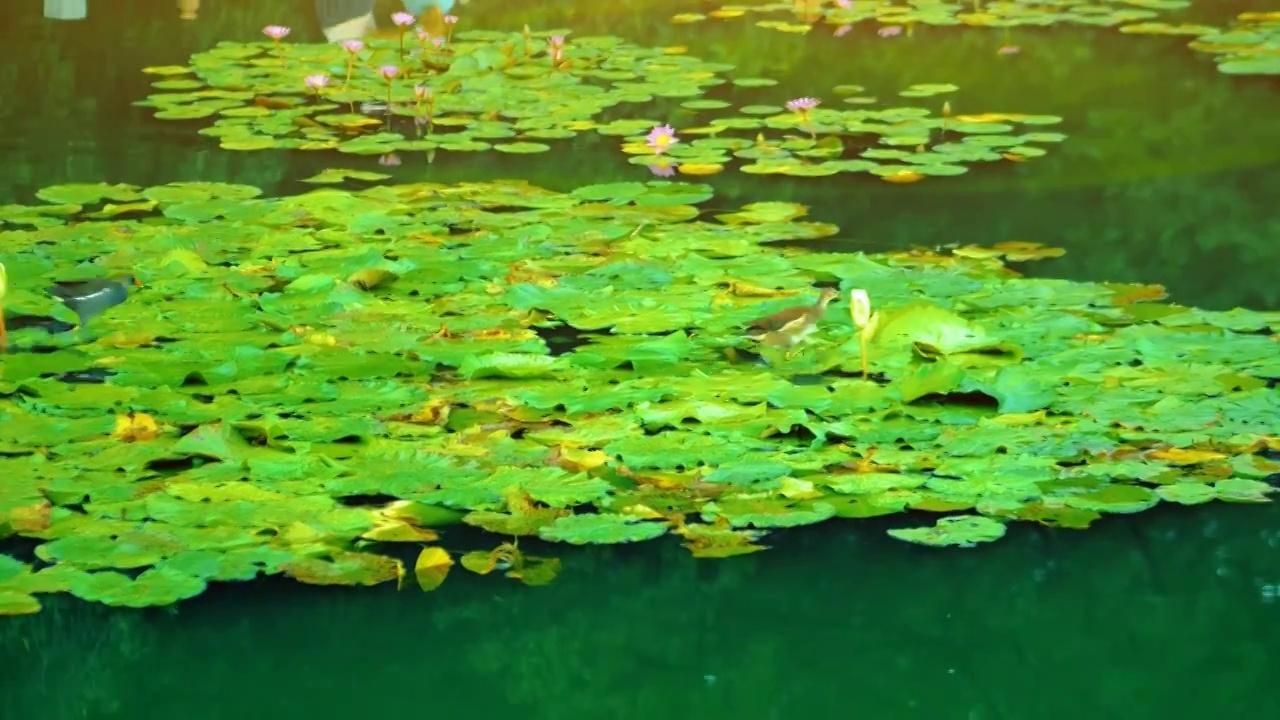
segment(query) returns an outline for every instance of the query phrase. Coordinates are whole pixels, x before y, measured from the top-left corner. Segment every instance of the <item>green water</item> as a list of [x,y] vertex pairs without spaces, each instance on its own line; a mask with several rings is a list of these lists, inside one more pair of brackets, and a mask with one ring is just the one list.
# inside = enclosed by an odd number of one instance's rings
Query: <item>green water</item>
[[[554,549],[566,568],[553,586],[536,589],[456,570],[439,592],[321,589],[278,580],[218,588],[171,611],[128,612],[51,596],[41,614],[0,622],[0,718],[349,718],[409,714],[435,717],[640,718],[675,715],[747,720],[781,718],[1241,718],[1272,713],[1280,697],[1280,513],[1270,506],[1216,505],[1109,517],[1083,533],[1014,525],[1005,539],[980,549],[930,551],[886,538],[903,519],[841,522],[771,535],[771,551],[724,561],[694,560],[673,542],[621,548]],[[643,44],[688,45],[692,54],[738,65],[742,74],[778,77],[787,96],[822,95],[837,84],[858,83],[883,98],[916,81],[961,84],[956,110],[1061,114],[1070,139],[1045,158],[915,185],[892,185],[867,176],[790,180],[729,173],[708,178],[724,207],[762,199],[803,201],[817,219],[841,224],[840,248],[869,249],[1024,239],[1066,247],[1067,256],[1024,268],[1039,275],[1165,284],[1178,301],[1217,308],[1280,306],[1275,196],[1280,180],[1280,85],[1265,78],[1227,78],[1177,38],[1126,36],[1104,29],[1015,30],[1018,56],[998,57],[999,32],[967,29],[885,40],[862,28],[839,39],[820,29],[804,37],[767,31],[741,19],[679,27],[668,16],[715,6],[686,0],[602,5],[588,0],[515,6],[475,0],[464,8],[468,22],[483,27],[566,26],[581,34],[613,33]],[[115,0],[80,24],[44,21],[35,2],[14,3],[0,29],[1,202],[30,201],[35,188],[60,182],[214,180],[257,184],[273,195],[304,190],[298,180],[330,165],[379,169],[374,160],[317,153],[226,152],[181,124],[156,121],[130,104],[150,91],[143,66],[177,63],[220,40],[254,40],[263,24],[283,22],[316,37],[309,1],[207,0],[197,23],[179,23],[171,1]],[[391,170],[399,181],[520,177],[557,189],[618,179],[646,179],[646,170],[627,164],[611,139],[585,136],[560,146],[553,156],[440,155],[432,166],[413,156]],[[1211,22],[1266,5],[1257,2],[1205,2],[1184,17]],[[687,120],[673,103],[647,115],[666,113],[677,127]],[[466,531],[450,530],[447,541],[466,544]]]

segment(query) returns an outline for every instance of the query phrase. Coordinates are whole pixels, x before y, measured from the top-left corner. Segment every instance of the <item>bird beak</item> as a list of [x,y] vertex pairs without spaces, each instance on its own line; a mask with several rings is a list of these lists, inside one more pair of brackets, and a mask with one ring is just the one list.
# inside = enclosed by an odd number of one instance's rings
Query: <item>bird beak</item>
[[133,284],[137,287],[143,287],[143,284],[139,279],[135,278],[133,280]]

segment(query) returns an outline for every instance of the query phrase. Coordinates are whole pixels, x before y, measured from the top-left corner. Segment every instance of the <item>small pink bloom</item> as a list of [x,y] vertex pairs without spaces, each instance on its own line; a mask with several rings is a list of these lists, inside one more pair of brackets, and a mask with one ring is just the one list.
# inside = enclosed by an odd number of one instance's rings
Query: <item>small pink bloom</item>
[[839,7],[843,9],[850,9],[852,6],[852,0],[835,0],[835,4]]
[[646,143],[654,150],[656,154],[662,154],[673,145],[680,141],[676,138],[674,128],[668,125],[662,126],[654,126],[646,137]]
[[388,153],[379,157],[378,161],[380,165],[387,166],[399,166],[401,163],[399,156],[393,153]]
[[399,73],[398,67],[394,65],[385,65],[380,67],[378,71],[385,79],[389,81],[395,78]]
[[422,85],[416,85],[414,88],[414,93],[417,100],[424,101],[431,99],[433,96],[433,92],[430,87]]
[[457,23],[459,19],[457,16],[451,15],[444,15],[442,19],[444,23],[452,25]]
[[552,36],[548,38],[548,51],[552,61],[558,63],[562,60],[564,47],[564,36]]
[[1016,54],[1020,52],[1020,47],[1015,45],[1007,45],[1000,47],[997,51],[999,55],[1009,55]]
[[273,40],[278,41],[290,34],[290,28],[288,27],[276,25],[270,25],[263,28],[263,33]]
[[363,41],[356,39],[351,39],[343,41],[342,46],[348,53],[355,54],[363,50],[366,44]]
[[434,47],[438,49],[443,47],[444,42],[444,38],[436,37],[431,38],[431,42]]
[[853,25],[849,24],[845,24],[838,27],[833,33],[835,37],[842,37],[852,30]]
[[424,42],[424,43],[430,40],[431,36],[429,32],[422,29],[418,29],[416,34],[419,41]]
[[393,23],[397,26],[403,28],[413,25],[416,21],[416,19],[412,14],[405,12],[396,12],[391,17]]
[[822,103],[819,99],[812,97],[803,97],[791,100],[786,103],[786,108],[795,112],[804,113],[817,107]]
[[327,86],[331,78],[326,74],[321,73],[306,76],[304,80],[307,87],[318,92],[320,90]]
[[898,25],[890,25],[880,28],[877,32],[878,35],[882,37],[893,37],[901,34],[903,30],[902,26]]

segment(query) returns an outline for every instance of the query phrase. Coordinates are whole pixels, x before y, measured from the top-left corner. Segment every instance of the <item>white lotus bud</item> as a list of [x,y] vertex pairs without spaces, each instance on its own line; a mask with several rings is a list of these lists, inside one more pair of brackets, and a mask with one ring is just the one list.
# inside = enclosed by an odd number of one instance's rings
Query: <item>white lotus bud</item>
[[850,315],[855,326],[860,328],[866,325],[870,320],[872,313],[872,308],[870,298],[865,290],[855,288],[850,290]]

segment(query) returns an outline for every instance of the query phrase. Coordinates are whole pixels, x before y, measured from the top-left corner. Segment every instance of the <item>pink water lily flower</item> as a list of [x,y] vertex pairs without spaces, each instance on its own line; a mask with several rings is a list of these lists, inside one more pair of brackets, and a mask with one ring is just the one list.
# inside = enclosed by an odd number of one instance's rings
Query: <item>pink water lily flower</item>
[[433,92],[430,87],[422,85],[415,85],[414,90],[415,98],[420,101],[426,100],[433,97]]
[[402,28],[410,26],[416,22],[416,18],[410,13],[401,11],[394,13],[391,17],[393,23],[397,26]]
[[835,0],[835,4],[839,7],[843,9],[850,9],[852,6],[852,0]]
[[263,28],[263,33],[268,37],[277,42],[281,40],[289,34],[291,30],[287,27],[278,25],[269,25]]
[[324,88],[329,84],[330,78],[327,74],[322,73],[305,76],[304,81],[307,87],[318,92]]
[[662,125],[653,127],[646,137],[646,144],[653,149],[656,154],[662,154],[673,145],[680,141],[676,138],[674,128],[668,125]]
[[822,102],[818,99],[813,97],[802,97],[788,101],[785,105],[787,109],[803,114],[819,106]]
[[903,27],[899,25],[891,25],[880,28],[877,32],[878,35],[882,37],[893,37],[901,34],[903,30]]
[[349,39],[342,42],[342,46],[348,53],[355,54],[360,52],[365,48],[365,44],[363,41],[356,39]]
[[849,24],[845,24],[836,28],[836,29],[832,34],[836,37],[842,37],[851,31],[854,25]]
[[561,62],[563,55],[565,37],[561,35],[557,35],[548,37],[548,51],[553,63],[557,64]]
[[390,81],[399,75],[399,68],[394,65],[384,65],[379,68],[378,73],[387,80]]
[[456,24],[459,20],[458,16],[452,15],[444,15],[442,19],[444,23],[449,24]]

